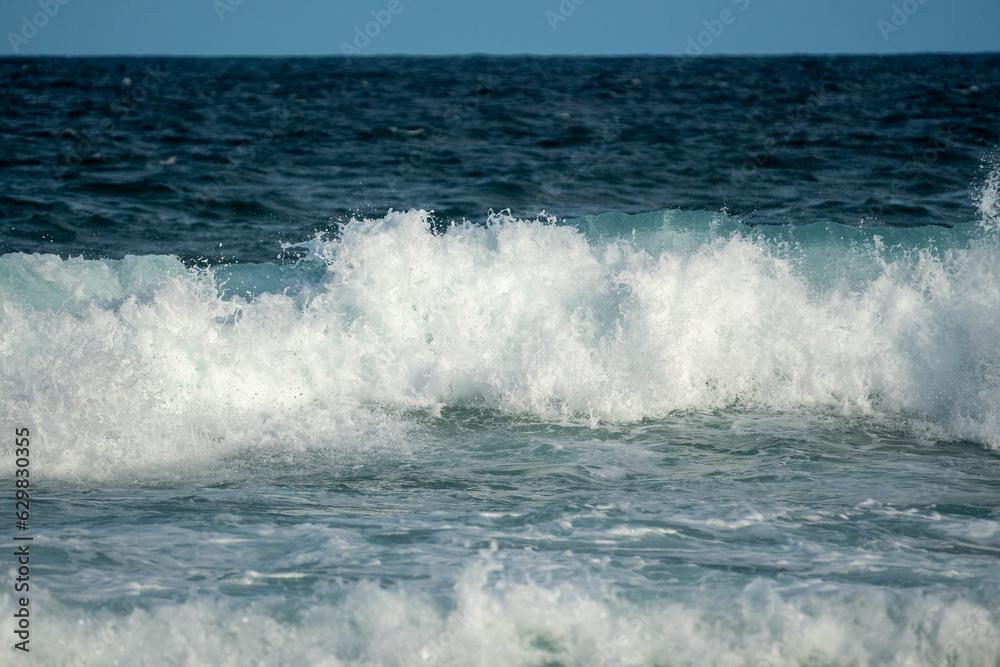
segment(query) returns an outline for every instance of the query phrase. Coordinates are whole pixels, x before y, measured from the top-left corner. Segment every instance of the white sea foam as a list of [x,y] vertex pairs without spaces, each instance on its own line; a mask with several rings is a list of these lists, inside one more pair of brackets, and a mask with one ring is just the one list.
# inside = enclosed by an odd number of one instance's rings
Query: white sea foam
[[988,230],[995,232],[1000,231],[1000,151],[993,155],[992,165],[983,165],[991,167],[985,180],[974,194],[974,202],[977,206],[982,226]]
[[[739,587],[674,592],[640,602],[578,585],[537,583],[509,575],[498,558],[485,556],[470,564],[451,592],[453,606],[447,611],[423,592],[388,590],[367,582],[349,585],[344,594],[326,601],[298,600],[293,606],[275,599],[248,601],[200,596],[181,603],[146,604],[126,613],[87,610],[56,602],[43,592],[33,596],[33,658],[42,664],[303,665],[584,665],[676,665],[929,664],[974,665],[991,663],[1000,652],[1000,622],[996,610],[946,591],[886,590],[873,586],[780,585],[761,578]],[[11,594],[0,594],[0,616],[10,619],[15,607]]]
[[172,257],[148,256],[115,261],[14,254],[0,258],[0,375],[4,420],[35,425],[39,471],[56,476],[119,474],[216,460],[251,447],[295,452],[310,448],[405,447],[406,424],[398,411],[470,402],[499,410],[559,418],[623,421],[665,417],[674,411],[693,409],[833,410],[848,414],[922,419],[949,434],[1000,446],[1000,244],[983,228],[874,232],[847,228],[753,229],[711,214],[670,212],[585,220],[571,226],[496,218],[488,226],[458,225],[441,234],[431,233],[426,212],[414,211],[348,223],[338,238],[312,240],[301,272],[320,261],[320,278],[275,283],[273,266],[227,267],[214,273],[187,269]]

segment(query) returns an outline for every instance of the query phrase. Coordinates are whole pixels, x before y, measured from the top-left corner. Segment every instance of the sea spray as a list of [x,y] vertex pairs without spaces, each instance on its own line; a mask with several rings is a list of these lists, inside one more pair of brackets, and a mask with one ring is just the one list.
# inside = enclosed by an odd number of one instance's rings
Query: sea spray
[[921,418],[955,436],[1000,444],[1000,334],[995,327],[1000,303],[996,241],[968,229],[868,230],[841,227],[753,228],[716,214],[668,212],[616,217],[598,237],[586,221],[566,225],[501,218],[486,226],[462,224],[435,234],[425,212],[413,211],[349,223],[336,238],[314,240],[300,266],[249,265],[197,270],[160,256],[88,260],[17,254],[0,258],[4,409],[44,421],[63,444],[43,469],[64,475],[98,461],[101,469],[144,467],[164,458],[202,460],[270,441],[297,448],[356,420],[381,422],[402,410],[467,404],[552,419],[630,422],[693,409],[833,410],[893,419]]
[[983,168],[988,169],[985,181],[973,192],[973,200],[977,207],[980,218],[980,223],[986,230],[996,233],[1000,227],[1000,150],[993,152],[991,157],[984,161]]

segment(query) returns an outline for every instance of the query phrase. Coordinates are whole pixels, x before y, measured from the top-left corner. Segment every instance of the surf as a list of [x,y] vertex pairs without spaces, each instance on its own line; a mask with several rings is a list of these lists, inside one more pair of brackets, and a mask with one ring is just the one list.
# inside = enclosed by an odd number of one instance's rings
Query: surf
[[46,469],[57,475],[207,460],[268,441],[299,448],[378,425],[392,442],[406,411],[468,406],[552,420],[629,423],[695,410],[822,411],[934,428],[941,438],[962,438],[1000,448],[1000,359],[998,245],[995,230],[985,223],[906,229],[850,227],[841,225],[749,226],[720,213],[667,210],[638,215],[610,214],[563,221],[492,215],[485,224],[442,224],[426,211],[413,210],[346,222],[338,231],[286,247],[289,262],[187,266],[169,255],[128,256],[120,260],[13,254],[0,257],[0,347],[6,416],[27,415],[63,444]]

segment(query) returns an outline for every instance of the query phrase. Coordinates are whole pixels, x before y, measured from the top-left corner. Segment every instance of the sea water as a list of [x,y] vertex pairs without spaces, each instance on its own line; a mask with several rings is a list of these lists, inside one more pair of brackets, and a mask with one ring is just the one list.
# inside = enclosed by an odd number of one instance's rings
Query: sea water
[[[0,271],[0,418],[9,436],[0,472],[9,489],[5,535],[31,535],[31,664],[79,665],[996,665],[1000,647],[1000,180],[992,152],[1000,136],[1000,61],[991,56],[909,58],[549,59],[0,60],[6,90]],[[31,529],[14,530],[14,430],[31,429]],[[16,562],[8,555],[0,603],[6,660],[15,661]]]

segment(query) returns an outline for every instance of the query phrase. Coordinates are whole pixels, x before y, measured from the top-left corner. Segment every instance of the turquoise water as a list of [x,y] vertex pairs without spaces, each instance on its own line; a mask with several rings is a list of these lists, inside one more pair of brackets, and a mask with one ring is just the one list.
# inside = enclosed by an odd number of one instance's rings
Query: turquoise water
[[475,410],[448,410],[438,419],[414,419],[409,452],[378,447],[343,458],[331,442],[305,453],[247,452],[223,462],[225,482],[188,479],[137,485],[60,484],[38,511],[51,538],[37,544],[44,590],[38,636],[66,638],[65,649],[45,641],[49,657],[83,649],[98,664],[143,664],[150,652],[181,664],[292,664],[334,662],[373,664],[907,664],[970,664],[992,660],[997,646],[996,491],[1000,460],[972,442],[940,442],[827,415],[691,413],[647,424],[596,428],[533,422]]
[[[31,654],[0,648],[0,665],[316,665],[677,666],[1000,665],[1000,247],[996,147],[1000,141],[1000,55],[908,56],[304,58],[0,58],[0,424],[31,430],[31,566]],[[0,592],[0,636],[15,640],[14,549],[7,549]],[[8,499],[17,459],[6,449],[0,472]]]
[[[0,258],[0,311],[4,423],[32,424],[34,629],[39,664],[455,664],[604,665],[995,664],[1000,651],[1000,456],[1000,289],[994,184],[979,192],[981,220],[950,228],[749,227],[722,214],[672,211],[551,221],[495,217],[486,225],[436,225],[420,210],[350,222],[339,233],[284,248],[284,263],[189,266],[172,257],[151,255],[104,261],[11,253]],[[10,619],[15,598],[3,591],[0,612]],[[2,460],[0,476],[11,477],[13,461]]]

